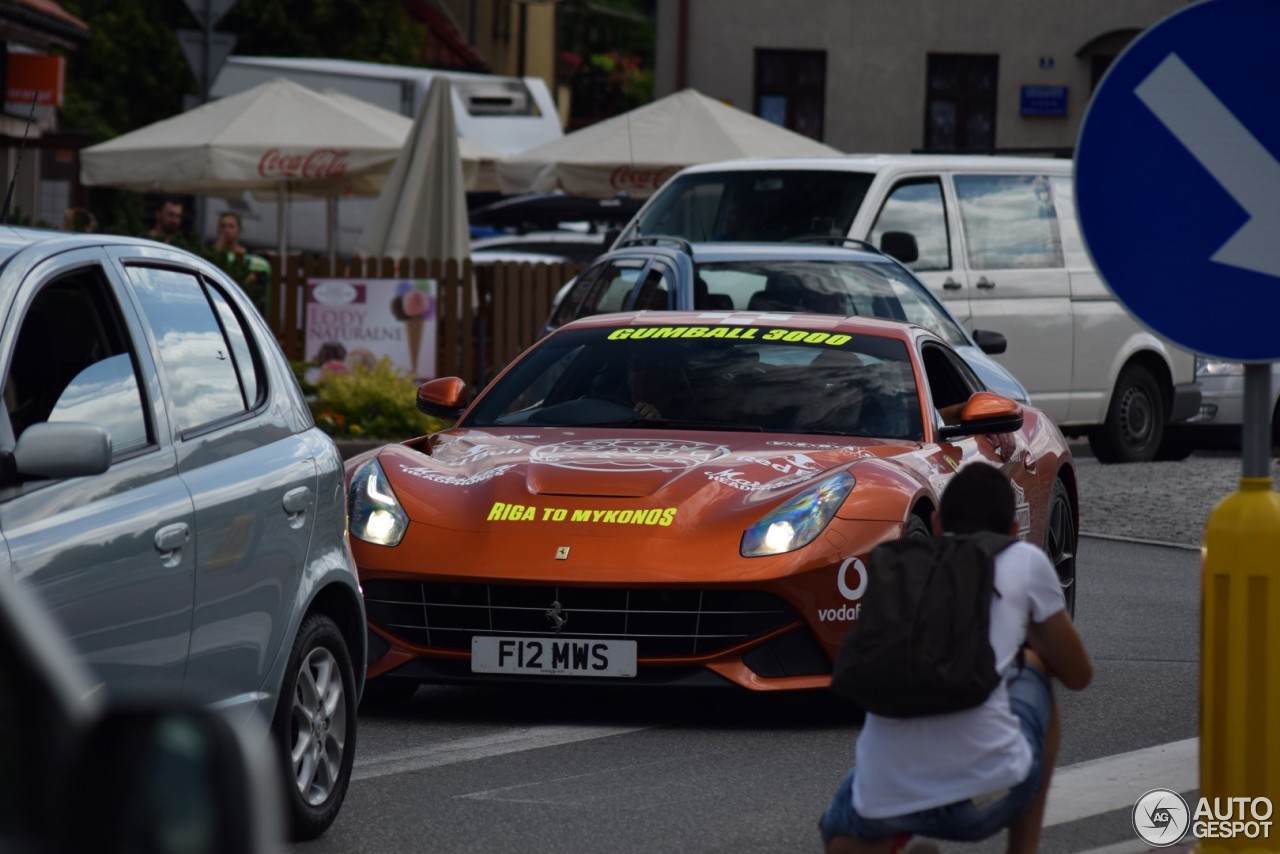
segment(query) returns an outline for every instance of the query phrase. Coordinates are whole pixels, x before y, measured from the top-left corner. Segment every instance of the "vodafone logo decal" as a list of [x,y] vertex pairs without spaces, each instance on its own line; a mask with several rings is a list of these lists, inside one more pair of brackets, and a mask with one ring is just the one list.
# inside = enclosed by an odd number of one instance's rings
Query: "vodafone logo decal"
[[[865,592],[868,576],[865,566],[861,560],[855,557],[849,557],[840,566],[837,580],[839,590],[844,598],[851,601],[860,599]],[[851,569],[856,577],[855,586],[851,587],[849,581],[849,573]]]

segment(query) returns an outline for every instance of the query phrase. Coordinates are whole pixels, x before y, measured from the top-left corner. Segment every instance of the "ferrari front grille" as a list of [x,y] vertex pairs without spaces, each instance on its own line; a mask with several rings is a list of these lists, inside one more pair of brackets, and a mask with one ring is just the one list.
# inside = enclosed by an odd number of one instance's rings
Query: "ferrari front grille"
[[362,583],[369,622],[412,644],[441,649],[470,650],[473,635],[490,635],[635,640],[639,657],[686,657],[712,654],[793,623],[799,617],[786,602],[771,594],[746,590],[563,587],[382,580],[370,580]]

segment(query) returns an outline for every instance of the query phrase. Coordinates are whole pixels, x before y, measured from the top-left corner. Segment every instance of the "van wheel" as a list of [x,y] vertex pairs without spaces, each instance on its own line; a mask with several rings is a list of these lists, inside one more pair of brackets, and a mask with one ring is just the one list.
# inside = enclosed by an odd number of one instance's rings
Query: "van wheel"
[[1103,425],[1089,433],[1089,444],[1096,458],[1103,463],[1145,462],[1154,459],[1163,439],[1165,420],[1164,406],[1158,385],[1149,371],[1140,365],[1129,365],[1121,372]]

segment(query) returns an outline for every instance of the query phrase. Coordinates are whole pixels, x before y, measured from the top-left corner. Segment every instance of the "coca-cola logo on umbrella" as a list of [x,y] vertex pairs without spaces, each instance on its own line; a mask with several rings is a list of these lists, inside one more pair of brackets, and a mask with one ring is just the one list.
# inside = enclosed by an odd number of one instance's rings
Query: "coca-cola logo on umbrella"
[[669,166],[652,169],[636,169],[624,165],[614,169],[610,176],[610,185],[616,191],[648,191],[655,190],[672,177],[682,167],[676,166]]
[[330,148],[318,148],[306,153],[284,153],[278,148],[273,147],[264,152],[258,164],[258,172],[263,178],[296,179],[335,179],[346,175],[348,165],[347,160],[351,152],[347,150]]

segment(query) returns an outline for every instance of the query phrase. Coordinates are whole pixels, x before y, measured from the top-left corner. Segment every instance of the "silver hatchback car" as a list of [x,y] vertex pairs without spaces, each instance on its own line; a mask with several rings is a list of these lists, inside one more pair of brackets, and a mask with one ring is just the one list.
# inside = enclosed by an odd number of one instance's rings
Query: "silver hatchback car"
[[178,698],[223,710],[235,719],[258,714],[271,727],[283,772],[292,836],[312,838],[330,826],[345,797],[356,745],[356,711],[365,670],[365,614],[347,538],[342,462],[334,443],[314,425],[294,375],[264,321],[241,290],[216,267],[189,253],[143,240],[0,227],[0,370],[5,414],[0,419],[0,571],[35,589],[102,687],[114,698]]

